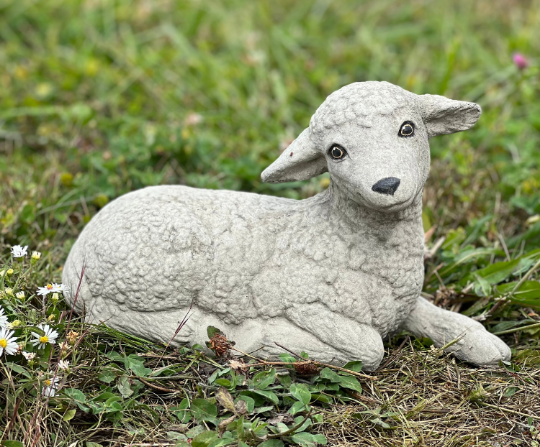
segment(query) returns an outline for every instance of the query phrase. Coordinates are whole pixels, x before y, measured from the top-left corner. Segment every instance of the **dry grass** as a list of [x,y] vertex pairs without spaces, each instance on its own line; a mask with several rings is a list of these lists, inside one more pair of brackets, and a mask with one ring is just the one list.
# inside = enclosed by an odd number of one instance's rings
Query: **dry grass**
[[390,355],[395,356],[385,369],[377,371],[378,381],[363,384],[364,392],[358,404],[336,406],[326,413],[325,423],[318,429],[327,436],[330,446],[364,445],[369,446],[490,446],[537,445],[535,440],[540,441],[540,369],[536,367],[498,367],[487,369],[473,368],[435,350],[420,350],[410,341],[401,349],[392,349]]

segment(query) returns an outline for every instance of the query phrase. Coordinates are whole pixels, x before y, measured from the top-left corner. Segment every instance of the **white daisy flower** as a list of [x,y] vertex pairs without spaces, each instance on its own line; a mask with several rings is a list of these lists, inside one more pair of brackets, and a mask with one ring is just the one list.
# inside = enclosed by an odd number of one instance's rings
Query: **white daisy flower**
[[45,385],[42,391],[42,394],[47,397],[54,397],[58,388],[58,383],[61,379],[58,377],[53,377],[52,379],[48,379],[44,380],[44,385]]
[[16,298],[21,299],[19,300],[24,300],[25,296],[25,295],[24,291],[21,291],[15,294]]
[[14,258],[20,258],[26,256],[28,246],[23,247],[19,245],[15,245],[17,246],[13,246],[12,249],[11,253]]
[[7,327],[8,323],[8,322],[7,316],[4,315],[4,310],[0,305],[0,328],[4,328]]
[[33,251],[31,257],[32,259],[37,261],[38,260],[40,259],[41,255],[41,253],[37,251]]
[[63,284],[59,284],[53,283],[53,288],[52,292],[63,293],[65,289],[65,285]]
[[34,332],[31,334],[36,338],[31,342],[34,346],[38,346],[38,349],[44,348],[48,344],[55,344],[58,336],[58,332],[52,329],[49,325],[45,324],[40,324],[36,326],[43,331],[44,335],[39,334]]
[[17,338],[13,336],[14,331],[10,331],[3,327],[0,331],[0,357],[5,351],[7,355],[13,355],[18,351],[19,347],[16,342]]
[[25,358],[28,361],[32,361],[36,356],[36,354],[34,353],[32,353],[24,351],[23,350],[22,354]]
[[66,360],[60,360],[58,363],[58,367],[60,370],[67,371],[69,368],[69,364],[70,362]]
[[44,287],[38,287],[37,294],[38,295],[45,296],[49,294],[50,293],[54,292],[54,287],[52,284],[48,284]]

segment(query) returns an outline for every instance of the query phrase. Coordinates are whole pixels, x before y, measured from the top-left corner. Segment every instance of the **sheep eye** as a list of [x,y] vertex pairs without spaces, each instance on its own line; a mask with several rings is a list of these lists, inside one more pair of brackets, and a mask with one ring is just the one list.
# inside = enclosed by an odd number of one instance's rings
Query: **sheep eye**
[[330,148],[329,153],[331,157],[335,160],[337,160],[342,159],[346,154],[346,150],[341,147],[337,145],[335,145]]
[[413,123],[409,121],[405,121],[401,126],[399,131],[398,136],[403,137],[412,137],[414,134],[414,123]]

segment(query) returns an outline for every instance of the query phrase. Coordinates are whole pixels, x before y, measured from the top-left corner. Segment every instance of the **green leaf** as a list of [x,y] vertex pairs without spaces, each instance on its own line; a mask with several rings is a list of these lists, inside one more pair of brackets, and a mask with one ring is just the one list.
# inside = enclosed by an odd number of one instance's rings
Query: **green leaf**
[[219,329],[215,327],[212,326],[208,326],[207,329],[207,334],[209,339],[212,339],[216,334],[220,334],[223,335],[223,332]]
[[227,379],[219,378],[220,379],[216,379],[215,382],[216,384],[221,386],[223,387],[230,388],[232,384],[230,383],[232,382]]
[[32,377],[30,373],[27,372],[25,368],[12,362],[7,362],[6,365],[11,370],[23,375],[28,378],[30,378]]
[[392,427],[387,423],[382,420],[383,419],[377,418],[375,418],[370,420],[373,424],[377,425],[385,429],[389,429]]
[[151,369],[144,367],[144,360],[138,356],[133,354],[123,360],[124,361],[126,368],[131,370],[136,375],[140,377],[145,377],[149,375],[152,371]]
[[334,383],[339,383],[341,380],[340,376],[328,367],[326,367],[320,371],[320,377]]
[[294,426],[298,425],[299,424],[303,421],[302,425],[295,431],[299,432],[306,431],[312,424],[312,420],[309,418],[304,421],[304,418],[303,416],[299,416],[294,419]]
[[238,440],[235,438],[236,439],[231,438],[227,438],[223,437],[223,438],[212,441],[208,446],[209,447],[220,447],[233,444],[237,444]]
[[201,433],[202,433],[207,430],[201,425],[196,425],[196,426],[192,428],[186,432],[186,436],[189,438],[194,438]]
[[[540,308],[540,282],[536,281],[525,281],[510,297],[510,301],[515,304],[532,307]],[[497,288],[498,295],[502,295],[512,293],[512,292],[519,282],[512,282],[504,284],[498,285]]]
[[[479,249],[473,249],[463,250],[456,258],[454,262],[443,268],[439,272],[439,277],[445,277],[461,264],[469,262],[474,260],[475,258],[488,256],[492,254],[497,251],[494,249],[488,249],[483,248]],[[437,277],[433,277],[432,281],[437,281]]]
[[315,402],[322,402],[326,404],[332,404],[333,402],[333,398],[327,395],[323,394],[314,393],[313,395],[312,393],[312,401]]
[[3,447],[24,447],[24,445],[23,443],[19,441],[15,441],[7,440],[8,441],[4,441],[2,444]]
[[73,399],[77,402],[81,402],[82,403],[86,402],[86,397],[83,392],[77,389],[73,388],[68,388],[64,389],[64,394]]
[[295,398],[299,401],[300,401],[306,405],[308,405],[311,399],[311,394],[309,390],[305,384],[299,384],[295,383],[291,385],[290,391],[294,398]]
[[249,396],[245,395],[240,395],[237,400],[242,400],[246,402],[247,409],[247,413],[250,414],[254,411],[255,405],[255,400]]
[[253,390],[252,392],[256,394],[260,395],[264,397],[268,400],[272,402],[273,404],[278,405],[279,403],[279,399],[275,393],[271,391],[263,390]]
[[475,273],[474,275],[475,279],[478,284],[475,287],[475,292],[477,295],[484,296],[489,296],[491,293],[491,287],[489,283],[483,278],[479,276]]
[[[254,405],[257,406],[261,406],[265,404],[266,400],[267,400],[265,395],[259,394],[262,392],[256,393],[251,390],[245,390],[240,392],[239,397],[242,398],[242,396],[246,396],[250,398],[254,401]],[[245,402],[249,405],[248,401]]]
[[177,432],[171,431],[169,431],[165,434],[167,435],[167,439],[171,440],[182,441],[186,441],[189,439],[188,438],[185,434]]
[[63,417],[63,421],[70,421],[75,416],[76,412],[76,410],[74,409],[73,409],[66,411],[66,412]]
[[276,439],[271,439],[266,441],[265,441],[260,444],[259,443],[259,447],[284,447],[285,445],[282,440]]
[[494,285],[505,280],[512,274],[519,264],[519,260],[514,260],[512,261],[508,261],[500,262],[492,264],[487,267],[482,269],[475,272],[475,274],[482,278],[490,285]]
[[362,392],[362,388],[360,383],[359,383],[357,379],[351,376],[340,376],[340,385],[341,387],[351,389],[360,393]]
[[328,441],[327,442],[327,438],[324,435],[320,434],[316,434],[312,436],[314,437],[314,438],[317,443],[322,445],[326,445]]
[[361,372],[362,370],[362,361],[353,361],[345,364],[343,368],[356,372]]
[[129,398],[134,392],[131,388],[129,379],[128,377],[124,375],[119,378],[117,385],[117,387],[121,395],[125,398]]
[[295,443],[306,447],[316,447],[317,442],[315,438],[312,434],[304,432],[300,432],[295,434],[291,436],[291,440]]
[[293,363],[294,363],[298,360],[295,357],[288,353],[283,353],[279,355],[280,360],[284,362]]
[[194,438],[193,438],[191,443],[192,447],[208,447],[211,442],[217,440],[218,438],[218,433],[214,431],[206,431],[204,432],[199,434]]
[[296,414],[301,411],[305,410],[306,406],[303,402],[299,401],[297,401],[289,408],[288,413],[294,416]]
[[276,375],[276,370],[273,368],[268,371],[263,371],[255,374],[253,378],[253,382],[255,389],[264,390],[274,383]]
[[277,376],[278,380],[283,387],[286,388],[290,388],[290,386],[292,382],[291,376],[288,374],[284,374],[286,375],[279,375]]
[[106,357],[114,361],[117,361],[124,362],[124,355],[123,357],[120,353],[113,351],[106,354]]
[[[95,401],[105,401],[111,398],[116,397],[118,396],[110,391],[105,391],[92,399]],[[107,389],[110,390],[110,388]]]
[[174,407],[171,408],[171,412],[179,419],[181,423],[188,423],[191,418],[191,414],[188,408],[189,408],[189,400],[185,397],[180,403],[178,406]]
[[108,384],[114,381],[116,377],[116,370],[110,368],[106,368],[102,370],[98,376],[98,379],[103,382]]
[[510,397],[514,395],[520,389],[517,387],[508,387],[505,391],[504,396],[506,397]]
[[191,404],[191,411],[193,415],[198,422],[207,421],[215,423],[218,412],[217,406],[207,400],[203,399],[194,399]]

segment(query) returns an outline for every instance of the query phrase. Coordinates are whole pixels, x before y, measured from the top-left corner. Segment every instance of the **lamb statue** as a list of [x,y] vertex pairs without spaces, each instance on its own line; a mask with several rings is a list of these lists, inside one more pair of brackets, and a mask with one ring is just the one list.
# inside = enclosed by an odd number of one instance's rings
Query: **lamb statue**
[[422,195],[430,164],[429,137],[471,129],[481,115],[481,108],[475,103],[457,101],[435,95],[417,95],[386,82],[355,82],[332,93],[315,112],[307,129],[262,173],[262,181],[272,183],[307,180],[328,171],[331,179],[327,190],[308,199],[296,200],[236,191],[207,190],[175,185],[148,187],[122,196],[104,207],[87,225],[75,243],[66,262],[62,279],[68,288],[67,299],[72,305],[84,265],[76,309],[85,309],[87,322],[103,322],[119,330],[158,341],[168,341],[192,305],[192,316],[173,343],[205,344],[208,326],[218,327],[241,351],[272,357],[282,352],[277,343],[293,351],[307,351],[314,360],[338,365],[353,360],[362,360],[364,371],[376,370],[384,355],[383,338],[403,328],[418,337],[429,337],[438,348],[456,339],[460,340],[446,349],[458,358],[476,365],[495,365],[511,358],[510,348],[479,323],[465,316],[439,308],[420,296],[424,277],[424,235],[422,221]]

